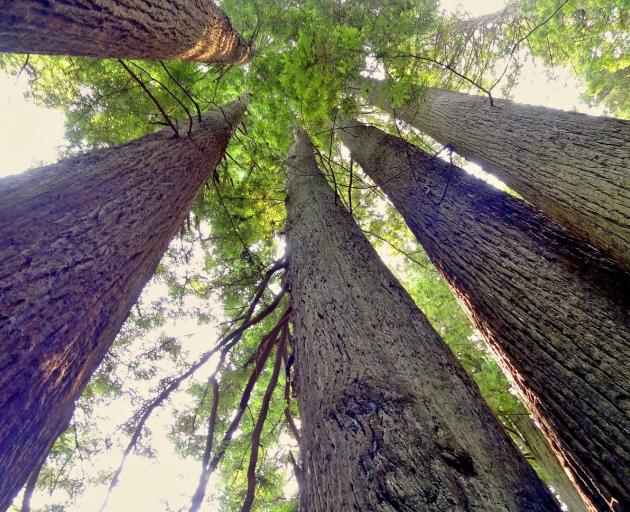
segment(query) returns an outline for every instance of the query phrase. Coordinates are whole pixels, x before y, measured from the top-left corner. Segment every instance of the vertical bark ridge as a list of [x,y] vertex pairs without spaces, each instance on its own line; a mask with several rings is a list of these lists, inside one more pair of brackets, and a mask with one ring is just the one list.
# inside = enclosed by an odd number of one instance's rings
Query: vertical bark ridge
[[522,397],[528,409],[541,425],[548,440],[590,504],[600,510],[626,510],[630,503],[627,484],[630,479],[630,381],[622,377],[630,372],[630,328],[628,290],[630,286],[630,276],[596,250],[572,236],[531,205],[502,192],[437,158],[429,156],[403,140],[357,122],[351,122],[338,131],[354,158],[390,199],[498,356],[500,362]]
[[246,100],[239,100],[207,114],[189,138],[174,138],[165,132],[149,135],[127,144],[91,153],[0,180],[0,412],[0,510],[4,510],[37,465],[43,460],[55,438],[68,422],[78,396],[105,355],[142,288],[153,273],[170,240],[185,219],[196,195],[218,163],[246,107]]
[[304,500],[309,511],[495,511],[559,511],[559,506],[517,450],[465,371],[388,269],[383,264],[350,215],[340,204],[315,163],[312,147],[305,132],[298,133],[288,157],[287,234],[290,258],[289,281],[294,307],[297,389],[302,425],[301,445],[304,463]]
[[228,18],[211,0],[182,0],[178,1],[148,0],[62,0],[49,1],[32,0],[0,0],[0,52],[36,53],[153,60],[169,59],[190,60],[216,63],[239,64],[246,62],[251,58],[252,49],[232,27]]
[[415,99],[400,107],[393,108],[383,82],[365,79],[369,101],[429,135],[442,144],[449,144],[460,154],[498,177],[527,200],[542,210],[553,220],[571,230],[574,234],[608,254],[626,269],[630,269],[630,122],[612,118],[598,117],[535,106],[520,105],[507,100],[495,100],[491,107],[487,98],[439,89],[426,89]]

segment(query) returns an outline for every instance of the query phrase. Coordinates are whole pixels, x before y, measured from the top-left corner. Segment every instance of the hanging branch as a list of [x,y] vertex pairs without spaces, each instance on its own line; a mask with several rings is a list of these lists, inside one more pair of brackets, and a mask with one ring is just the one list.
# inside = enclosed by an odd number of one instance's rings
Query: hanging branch
[[[255,316],[253,314],[273,274],[286,265],[283,257],[271,267],[262,280],[257,289],[247,311],[243,316],[241,325],[229,334],[224,334],[220,341],[216,343],[214,347],[205,353],[185,372],[173,380],[147,405],[124,452],[123,457],[111,481],[104,501],[100,508],[101,512],[105,509],[112,491],[118,482],[128,456],[134,450],[147,421],[155,409],[159,407],[182,382],[191,376],[200,368],[207,363],[212,356],[220,350],[229,351],[241,338],[244,332],[250,327],[259,323],[273,312],[286,292],[286,286],[282,288],[271,303]],[[221,369],[217,367],[215,374]]]
[[284,356],[285,366],[285,375],[284,398],[286,403],[284,411],[285,418],[290,429],[299,446],[300,445],[301,437],[291,411],[291,395],[290,391],[291,381],[291,368],[293,361],[293,354],[288,357],[288,346],[290,343],[290,335],[287,328],[286,338],[287,336],[287,343],[285,346]]
[[353,165],[354,161],[351,157],[349,165],[349,174],[348,195],[348,205],[350,214],[353,215],[352,204],[352,195],[353,173]]
[[292,451],[289,451],[289,459],[292,465],[298,486],[298,494],[303,497],[304,487],[303,470],[298,463],[295,458]]
[[229,220],[234,232],[244,249],[248,259],[252,265],[260,272],[261,270],[260,263],[256,264],[250,249],[245,243],[238,230],[231,215],[228,210],[215,180],[212,181],[220,203],[225,213]]
[[[259,377],[270,354],[277,337],[277,333],[279,329],[277,326],[261,339],[260,349],[256,359],[256,365],[250,376],[242,394],[236,413],[223,437],[222,441],[211,460],[202,467],[202,471],[196,491],[192,497],[189,512],[194,512],[198,511],[205,496],[205,490],[207,481],[218,465],[226,451],[248,405],[251,393]],[[290,314],[291,308],[289,307],[282,316],[281,322]],[[270,336],[273,332],[275,336]]]
[[411,254],[401,249],[385,238],[380,236],[374,232],[361,228],[363,232],[371,236],[380,240],[390,246],[390,247],[404,256],[414,263],[425,269],[428,267],[425,264],[413,258]]
[[264,394],[260,412],[252,434],[249,463],[247,473],[247,477],[248,485],[245,499],[240,512],[250,512],[254,499],[256,484],[256,468],[258,457],[258,453],[262,431],[267,417],[269,406],[272,396],[277,384],[283,355],[286,344],[286,331],[283,330],[283,334],[276,350],[276,355],[272,375]]
[[17,83],[23,71],[29,66],[29,62],[31,54],[29,52],[26,57],[24,62],[16,75],[15,79],[15,83]]
[[189,124],[187,134],[187,136],[190,136],[192,132],[193,122],[193,118],[190,111],[184,103],[180,100],[178,96],[173,93],[169,87],[153,76],[147,71],[136,63],[132,62],[133,65],[144,73],[148,76],[150,80],[155,82],[161,87],[180,105],[187,115],[189,120]]
[[201,122],[201,111],[199,105],[190,92],[175,78],[163,62],[164,61],[159,61],[160,64],[169,77],[184,93],[190,100],[193,104],[196,110],[198,122]]
[[31,505],[30,505],[33,493],[34,493],[39,474],[45,462],[45,458],[40,465],[33,472],[29,478],[25,487],[24,493],[21,506],[21,512],[31,512]]
[[526,35],[517,40],[512,47],[509,53],[508,57],[508,61],[503,71],[499,77],[495,82],[489,89],[489,91],[495,88],[498,84],[503,78],[513,58],[515,52],[518,47],[522,42],[527,40],[534,32],[543,26],[551,20],[556,14],[562,10],[569,0],[564,0],[554,11],[553,13],[540,23],[531,29],[529,31]]
[[120,65],[129,73],[132,78],[142,89],[149,97],[156,106],[162,115],[166,122],[169,127],[174,131],[175,137],[179,137],[179,132],[176,126],[172,122],[170,118],[166,113],[160,103],[148,89],[145,84],[129,67],[122,59],[117,59]]
[[418,55],[408,52],[391,55],[384,55],[385,58],[410,58],[431,63],[440,67],[452,73],[475,87],[488,96],[491,106],[493,106],[493,99],[490,90],[483,87],[481,84],[458,71],[449,64],[426,56]]
[[[211,383],[213,390],[213,401],[210,416],[208,422],[208,428],[206,440],[206,444],[202,460],[202,473],[201,473],[197,489],[193,498],[193,504],[195,501],[195,496],[200,495],[199,505],[200,504],[204,496],[210,474],[205,469],[208,465],[212,453],[214,434],[216,426],[219,396],[219,386],[215,373],[211,377]],[[226,351],[222,351],[221,361],[223,362],[227,353]]]

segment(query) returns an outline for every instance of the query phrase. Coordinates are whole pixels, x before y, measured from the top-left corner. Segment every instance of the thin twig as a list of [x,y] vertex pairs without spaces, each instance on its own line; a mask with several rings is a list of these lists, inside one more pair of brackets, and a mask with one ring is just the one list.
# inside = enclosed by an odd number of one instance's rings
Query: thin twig
[[369,230],[362,229],[363,232],[382,241],[398,252],[403,255],[411,261],[416,264],[423,268],[428,268],[425,264],[413,258],[411,254],[401,249],[388,240]]
[[567,4],[569,0],[564,0],[554,11],[553,13],[540,23],[531,29],[527,34],[516,41],[512,47],[509,53],[509,57],[505,67],[503,71],[499,77],[492,86],[488,89],[488,93],[494,89],[503,78],[513,58],[515,52],[518,47],[522,42],[526,40],[537,30],[543,26],[547,23]]
[[134,450],[145,424],[155,409],[159,407],[182,382],[192,375],[207,362],[216,353],[220,350],[226,351],[232,348],[241,338],[245,330],[261,321],[273,312],[286,292],[286,286],[284,286],[271,303],[255,316],[253,314],[273,273],[283,266],[281,259],[266,274],[260,284],[246,313],[243,317],[241,325],[229,334],[223,336],[212,349],[203,354],[186,372],[171,381],[156,398],[151,401],[146,407],[123,454],[122,460],[113,477],[103,503],[100,508],[101,512],[105,509],[112,491],[118,482],[128,456]]
[[199,105],[190,92],[175,78],[163,62],[159,61],[162,67],[169,77],[184,93],[192,102],[196,110],[198,122],[201,122],[201,111]]
[[178,130],[164,110],[160,103],[148,89],[145,84],[129,67],[122,59],[116,59],[119,63],[130,75],[138,84],[149,97],[156,106],[164,118],[169,127],[172,129],[176,137],[180,136]]
[[132,61],[132,64],[146,74],[151,80],[155,82],[160,86],[180,105],[187,115],[189,119],[189,124],[188,128],[187,135],[190,136],[192,132],[193,122],[193,118],[187,106],[180,100],[178,96],[173,93],[169,87],[168,87],[158,79],[154,77],[147,71],[136,63]]

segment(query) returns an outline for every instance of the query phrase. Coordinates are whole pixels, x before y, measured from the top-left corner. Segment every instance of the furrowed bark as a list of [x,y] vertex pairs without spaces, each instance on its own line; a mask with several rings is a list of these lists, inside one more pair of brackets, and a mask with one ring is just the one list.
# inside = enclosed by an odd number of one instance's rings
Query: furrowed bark
[[53,0],[0,0],[0,51],[7,52],[87,56],[102,58],[122,58],[152,60],[192,60],[213,63],[239,64],[249,61],[253,50],[232,27],[228,18],[211,0],[180,0],[176,2],[157,0]]
[[496,353],[504,369],[520,393],[528,410],[540,424],[549,442],[590,503],[599,510],[626,510],[630,504],[627,483],[630,479],[630,381],[623,377],[630,373],[630,337],[629,302],[630,276],[596,250],[572,236],[531,205],[500,191],[433,156],[429,156],[403,140],[357,122],[351,122],[337,131],[355,159],[387,195]]
[[598,117],[535,106],[520,105],[507,100],[494,100],[494,107],[490,106],[488,98],[439,89],[426,89],[402,107],[393,108],[384,82],[365,79],[369,101],[422,131],[444,145],[450,144],[456,152],[498,177],[527,200],[545,212],[551,219],[568,228],[579,237],[603,251],[629,271],[630,264],[630,122],[612,118]]
[[543,434],[530,417],[526,414],[510,415],[507,420],[520,436],[527,447],[529,452],[539,466],[549,478],[549,483],[554,489],[562,501],[567,507],[569,512],[586,512],[587,510],[574,484],[560,464],[557,458],[549,446]]
[[91,153],[0,180],[0,412],[0,510],[4,510],[35,468],[45,457],[55,438],[71,416],[75,401],[108,350],[133,304],[155,269],[172,236],[177,232],[191,207],[195,196],[219,162],[247,103],[244,98],[208,113],[190,137],[176,139],[164,132],[146,136],[131,143]]
[[557,503],[517,450],[465,371],[375,252],[318,170],[307,134],[298,133],[288,157],[288,211],[289,281],[293,300],[298,403],[302,425],[301,444],[304,460],[304,499],[308,512],[338,511],[548,511],[559,510]]

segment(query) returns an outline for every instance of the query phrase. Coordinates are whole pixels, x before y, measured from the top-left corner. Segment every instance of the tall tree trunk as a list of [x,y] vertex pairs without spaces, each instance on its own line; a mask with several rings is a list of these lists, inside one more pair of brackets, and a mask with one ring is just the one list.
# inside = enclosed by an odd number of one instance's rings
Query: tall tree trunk
[[518,104],[505,100],[495,100],[491,107],[487,98],[438,89],[426,89],[402,107],[393,108],[383,82],[365,79],[369,99],[376,105],[429,135],[442,144],[449,144],[462,156],[481,165],[486,171],[495,175],[554,220],[618,261],[626,270],[630,269],[630,123],[626,121]]
[[157,0],[23,0],[0,0],[0,51],[9,52],[88,56],[102,58],[125,58],[151,60],[169,59],[190,60],[218,63],[239,64],[248,61],[252,54],[252,49],[232,27],[226,15],[209,0],[180,0],[176,2]]
[[569,512],[586,512],[587,510],[575,486],[551,449],[541,431],[527,414],[509,415],[506,419],[523,440],[533,458],[549,479],[549,483],[567,507]]
[[468,375],[395,278],[382,263],[350,215],[337,200],[316,165],[308,136],[303,132],[297,135],[288,157],[288,241],[290,258],[289,279],[295,314],[297,390],[301,414],[306,502],[309,512],[340,511],[547,511],[560,510],[555,500],[518,451],[488,407]]
[[630,504],[627,484],[630,480],[630,381],[623,377],[630,373],[630,321],[628,316],[630,276],[590,246],[571,236],[531,205],[498,190],[434,156],[427,155],[403,140],[354,121],[338,131],[354,158],[388,196],[497,354],[506,372],[520,392],[528,409],[542,426],[547,438],[590,502],[603,511],[617,501],[627,509]]
[[88,154],[0,180],[0,412],[0,510],[4,510],[32,472],[43,460],[55,438],[71,417],[75,401],[106,353],[147,280],[151,277],[170,240],[184,220],[196,195],[221,158],[232,134],[246,107],[246,100],[239,100],[207,114],[189,138],[175,138],[164,132],[146,136],[131,143]]

